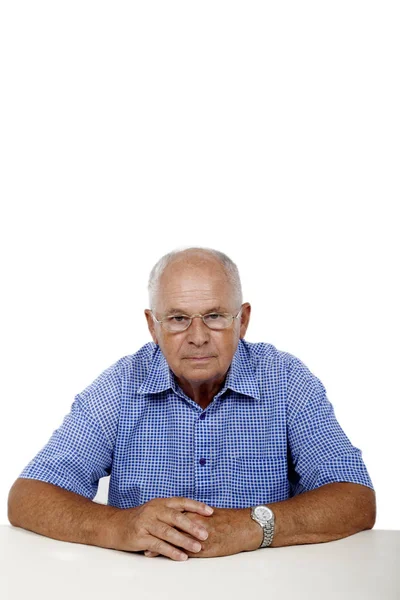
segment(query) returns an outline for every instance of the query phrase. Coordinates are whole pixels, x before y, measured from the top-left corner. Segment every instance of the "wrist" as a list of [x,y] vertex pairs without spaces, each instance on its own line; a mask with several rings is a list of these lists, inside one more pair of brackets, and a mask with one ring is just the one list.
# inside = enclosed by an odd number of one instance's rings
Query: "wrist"
[[123,536],[127,534],[126,525],[124,528],[124,514],[125,510],[115,507],[109,506],[105,508],[109,509],[103,513],[101,521],[99,518],[97,531],[98,535],[98,539],[96,545],[106,548],[114,549],[123,550],[124,543]]
[[246,545],[245,550],[247,551],[251,551],[259,549],[263,540],[263,529],[257,522],[252,519],[251,514],[251,508],[247,508],[249,509],[244,509],[246,519],[245,524],[246,535],[245,538]]

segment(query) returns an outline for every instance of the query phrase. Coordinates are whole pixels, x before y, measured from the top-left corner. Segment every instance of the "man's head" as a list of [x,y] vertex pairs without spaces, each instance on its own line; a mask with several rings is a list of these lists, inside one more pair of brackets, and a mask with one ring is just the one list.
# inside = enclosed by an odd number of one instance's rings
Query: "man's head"
[[[250,318],[250,305],[246,303],[242,305],[242,297],[240,280],[236,265],[225,255],[213,250],[198,248],[191,248],[186,250],[174,252],[163,257],[155,266],[150,275],[149,286],[150,310],[145,311],[149,329],[153,339],[160,347],[171,369],[184,388],[200,386],[213,387],[222,384],[235,352],[240,338],[244,338]],[[157,322],[174,315],[174,321],[180,321],[180,315],[202,315],[213,313],[211,320],[217,319],[215,313],[226,313],[236,317],[225,330],[211,330],[200,318],[195,317],[185,331],[171,332],[166,329],[165,324]]]

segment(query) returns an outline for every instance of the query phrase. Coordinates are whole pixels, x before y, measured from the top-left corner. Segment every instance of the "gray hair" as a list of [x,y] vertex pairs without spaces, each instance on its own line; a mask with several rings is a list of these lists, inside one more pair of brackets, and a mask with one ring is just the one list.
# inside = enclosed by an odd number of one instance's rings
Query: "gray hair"
[[196,251],[200,254],[208,255],[215,258],[220,262],[224,269],[228,280],[233,288],[235,297],[239,307],[242,303],[242,291],[240,277],[238,269],[235,263],[225,254],[219,251],[213,249],[200,247],[189,247],[191,248],[177,249],[161,257],[151,270],[149,278],[148,288],[150,308],[154,310],[155,299],[158,292],[160,279],[167,266],[180,254],[184,254],[188,252]]

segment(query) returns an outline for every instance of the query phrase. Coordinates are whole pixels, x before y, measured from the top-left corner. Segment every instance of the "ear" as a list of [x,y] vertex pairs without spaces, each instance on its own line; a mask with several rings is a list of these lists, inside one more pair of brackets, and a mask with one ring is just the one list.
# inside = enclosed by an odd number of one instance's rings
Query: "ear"
[[240,320],[240,339],[244,338],[245,335],[249,324],[251,311],[251,305],[248,303],[244,303],[242,306],[242,310]]
[[155,329],[155,324],[152,315],[151,311],[148,309],[144,310],[145,314],[149,331],[155,344],[158,344],[158,341]]

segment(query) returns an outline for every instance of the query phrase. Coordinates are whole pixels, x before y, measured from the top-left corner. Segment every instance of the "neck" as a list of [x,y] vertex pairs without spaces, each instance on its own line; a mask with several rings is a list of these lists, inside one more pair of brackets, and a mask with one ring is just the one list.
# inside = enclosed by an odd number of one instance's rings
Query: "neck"
[[222,389],[225,380],[225,376],[222,380],[216,381],[196,383],[190,382],[189,381],[177,378],[177,383],[185,394],[195,402],[204,410],[212,401],[215,395]]

